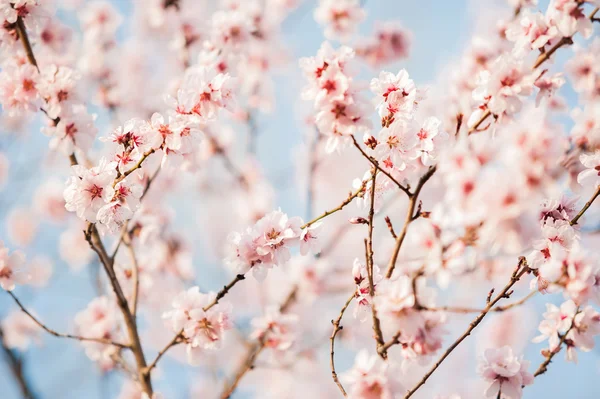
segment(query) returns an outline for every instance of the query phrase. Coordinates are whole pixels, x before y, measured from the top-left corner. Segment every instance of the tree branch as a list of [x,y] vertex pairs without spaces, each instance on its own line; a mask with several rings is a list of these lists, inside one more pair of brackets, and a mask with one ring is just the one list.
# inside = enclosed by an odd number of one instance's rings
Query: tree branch
[[113,340],[102,338],[98,338],[84,337],[75,335],[60,333],[48,327],[44,324],[31,313],[27,310],[17,297],[10,291],[6,291],[13,299],[15,302],[24,313],[41,328],[48,333],[56,337],[62,338],[66,338],[81,341],[95,342],[108,345],[112,345],[124,349],[129,349],[131,346],[124,344],[112,341]]
[[455,341],[449,347],[415,386],[407,392],[403,398],[406,399],[410,398],[428,379],[458,345],[468,337],[471,333],[480,323],[490,311],[501,299],[509,297],[511,289],[515,283],[519,281],[522,276],[530,270],[524,257],[521,257],[517,267],[513,273],[508,283],[488,304],[483,310],[470,324],[466,331]]
[[335,382],[344,397],[347,396],[346,392],[338,378],[338,376],[335,367],[335,354],[334,356],[335,341],[336,335],[344,328],[340,324],[344,314],[346,310],[352,301],[355,297],[355,292],[353,291],[351,296],[347,300],[344,305],[341,309],[339,314],[336,319],[331,321],[333,326],[333,330],[330,339],[330,366],[331,368],[333,381]]

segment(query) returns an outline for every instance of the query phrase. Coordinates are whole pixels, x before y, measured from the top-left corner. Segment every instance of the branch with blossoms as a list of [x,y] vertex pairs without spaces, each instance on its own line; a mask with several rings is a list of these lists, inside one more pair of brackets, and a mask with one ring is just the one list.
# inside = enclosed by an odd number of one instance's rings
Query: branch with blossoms
[[[155,1],[133,6],[123,15],[106,0],[78,3],[58,13],[40,0],[6,0],[0,4],[0,127],[24,133],[33,117],[41,118],[50,150],[71,160],[66,185],[45,175],[62,173],[56,161],[40,164],[42,185],[6,216],[9,243],[33,253],[55,237],[49,233],[42,244],[36,242],[40,221],[60,228],[57,256],[72,269],[98,263],[96,296],[73,318],[73,334],[58,333],[20,302],[22,285],[38,289],[49,282],[52,265],[47,255],[33,255],[26,264],[20,253],[0,245],[0,284],[16,304],[0,325],[6,354],[26,350],[46,334],[78,341],[87,356],[103,373],[115,370],[126,376],[119,397],[158,399],[165,381],[155,377],[170,366],[167,356],[198,368],[199,374],[187,391],[194,397],[287,397],[301,391],[310,396],[330,396],[337,392],[352,399],[406,397],[418,393],[447,399],[455,383],[431,384],[431,376],[444,373],[442,365],[475,333],[486,335],[477,368],[453,368],[453,380],[471,380],[467,370],[476,371],[487,385],[485,397],[518,399],[563,349],[567,362],[594,348],[594,337],[600,334],[600,315],[590,303],[600,300],[600,266],[592,250],[594,236],[581,237],[600,194],[600,139],[597,130],[600,39],[578,43],[593,36],[600,1],[552,0],[540,11],[535,0],[510,0],[504,18],[469,40],[461,57],[444,65],[444,75],[428,89],[404,69],[388,72],[384,66],[406,58],[412,47],[412,33],[392,22],[377,23],[366,38],[357,33],[370,8],[359,0],[318,0],[313,16],[328,38],[313,56],[300,59],[300,70],[307,82],[300,95],[312,106],[304,127],[312,134],[294,161],[308,183],[304,217],[286,214],[281,189],[256,156],[281,152],[258,150],[259,121],[282,103],[276,70],[289,72],[289,45],[282,42],[297,3],[288,1],[231,1],[208,7],[185,1]],[[514,348],[522,348],[523,308],[552,294],[564,295],[561,306],[547,304],[535,343],[548,341],[536,372]],[[20,157],[0,151],[0,188],[19,179],[8,167]],[[472,312],[474,319],[446,343],[450,327]],[[566,83],[575,91],[581,110],[559,96]],[[12,366],[16,384],[26,384],[20,355]],[[569,195],[547,199],[548,193],[573,192],[581,185],[586,204]],[[352,365],[342,363],[341,352],[357,349]],[[213,265],[223,268],[223,281],[212,285]],[[573,50],[563,69],[558,53],[569,48]],[[571,128],[555,114],[570,110]],[[529,294],[521,285],[531,275]],[[11,193],[31,191],[8,185]]]

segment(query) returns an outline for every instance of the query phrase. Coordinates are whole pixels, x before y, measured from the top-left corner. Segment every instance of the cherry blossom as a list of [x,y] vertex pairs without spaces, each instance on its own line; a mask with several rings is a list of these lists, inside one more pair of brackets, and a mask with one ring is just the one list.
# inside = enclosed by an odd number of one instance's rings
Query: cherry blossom
[[198,351],[204,349],[218,349],[223,345],[224,332],[232,327],[230,319],[231,305],[219,303],[209,308],[207,307],[216,300],[216,293],[201,293],[197,286],[182,292],[173,299],[172,305],[174,309],[165,313],[162,318],[169,319],[172,330],[176,333],[183,331],[183,337],[186,343],[186,348],[189,362],[193,364],[197,361]]
[[366,12],[361,8],[359,0],[319,0],[319,6],[315,9],[314,16],[316,21],[325,27],[325,37],[330,40],[337,39],[344,41],[350,37],[358,24],[365,18]]
[[403,388],[397,379],[397,375],[394,371],[394,367],[389,363],[384,361],[376,355],[370,355],[366,349],[362,349],[357,355],[352,369],[347,372],[342,376],[342,380],[349,386],[348,391],[348,397],[355,399],[364,399],[377,397],[383,399],[391,399],[402,393]]
[[485,397],[497,397],[499,392],[501,392],[502,397],[513,398],[522,398],[522,386],[526,386],[533,383],[533,376],[527,370],[529,362],[513,354],[512,348],[506,346],[497,349],[493,348],[485,350],[484,354],[480,361],[478,368],[478,372],[484,379],[490,383],[485,392]]
[[11,291],[15,288],[17,284],[24,284],[30,280],[30,276],[24,272],[22,267],[25,261],[25,255],[19,251],[14,251],[10,254],[8,248],[4,247],[3,243],[0,241],[0,285],[4,290]]

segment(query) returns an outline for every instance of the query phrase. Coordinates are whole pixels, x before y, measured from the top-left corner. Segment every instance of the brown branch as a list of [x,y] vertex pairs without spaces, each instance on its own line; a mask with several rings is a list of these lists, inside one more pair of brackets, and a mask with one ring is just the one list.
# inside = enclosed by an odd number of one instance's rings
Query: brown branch
[[60,333],[48,327],[44,324],[25,308],[25,307],[16,296],[10,291],[6,292],[12,297],[15,302],[24,313],[41,328],[48,333],[56,337],[72,339],[80,341],[96,342],[103,344],[110,345],[125,349],[130,349],[129,345],[124,344],[113,341],[109,339],[101,338],[84,337],[75,335]]
[[[254,368],[254,364],[260,353],[264,350],[267,340],[268,333],[265,333],[261,338],[248,349],[247,353],[230,382],[226,382],[223,391],[220,396],[220,399],[228,399],[233,393],[246,373]],[[295,300],[298,288],[294,287],[289,294],[282,305],[280,307],[280,312],[283,313],[288,309]]]
[[19,38],[23,45],[29,63],[33,65],[37,68],[38,72],[40,70],[33,52],[31,44],[22,18],[18,16],[16,24],[16,28]]
[[114,270],[114,259],[108,256],[95,225],[90,223],[85,233],[85,237],[91,247],[97,254],[104,268],[116,297],[117,304],[122,314],[130,342],[130,347],[133,353],[137,368],[140,384],[143,392],[151,397],[153,393],[152,383],[150,374],[145,372],[147,365],[140,339],[135,318],[130,310],[130,308]]
[[17,382],[23,398],[26,399],[35,399],[36,397],[30,385],[25,376],[23,368],[23,362],[21,357],[13,350],[7,347],[4,341],[4,333],[1,327],[0,330],[0,346],[5,355],[12,374]]
[[158,362],[169,349],[183,342],[183,330],[182,330],[170,340],[164,348],[159,351],[156,357],[147,368],[143,370],[143,374],[149,375],[153,369],[157,366]]
[[393,182],[404,192],[409,196],[411,195],[409,189],[396,180],[391,174],[379,166],[378,161],[374,158],[368,155],[361,147],[358,143],[354,136],[351,136],[354,145],[367,160],[377,169],[386,176]]
[[337,207],[330,210],[326,211],[322,214],[301,226],[301,230],[302,229],[309,227],[313,224],[326,217],[341,210],[353,200],[357,197],[363,194],[367,184],[368,180],[364,180],[362,184],[354,193],[350,192],[347,198]]
[[414,215],[418,197],[424,184],[432,177],[436,170],[436,166],[430,167],[426,174],[420,178],[414,192],[409,197],[409,201],[408,208],[404,224],[402,230],[396,239],[396,243],[386,271],[386,278],[390,278],[392,275],[395,267],[399,252],[405,238],[410,223],[415,220]]
[[245,276],[242,274],[237,274],[233,280],[222,288],[217,294],[214,300],[209,304],[202,309],[205,311],[207,311],[218,303],[237,283],[245,279]]
[[378,349],[378,353],[387,353],[390,347],[391,347],[396,344],[400,343],[401,332],[399,330],[392,338],[392,339],[383,345]]
[[572,226],[577,224],[579,220],[592,204],[600,194],[600,186],[598,186],[595,191],[591,198],[584,206],[576,216],[570,221],[570,225],[572,225]]
[[[381,328],[381,324],[377,314],[376,308],[374,302],[374,277],[373,244],[372,240],[373,234],[373,229],[375,194],[377,170],[374,166],[371,171],[370,203],[368,217],[368,234],[365,240],[366,264],[369,286],[369,294],[371,298],[371,309],[373,324],[373,329],[375,336],[376,344],[376,348],[380,348],[384,343],[383,334]],[[384,359],[386,354],[381,354]]]
[[139,266],[135,252],[135,251],[131,242],[126,242],[125,244],[128,248],[133,268],[132,274],[133,282],[133,290],[131,302],[131,312],[135,320],[137,314],[138,305],[139,297],[139,287],[140,283],[139,274]]
[[397,239],[397,236],[395,232],[390,218],[388,217],[390,216],[386,216],[385,219],[386,224],[391,234],[394,239]]
[[521,257],[517,266],[506,286],[495,296],[483,310],[469,325],[466,331],[455,341],[449,347],[415,386],[407,392],[403,398],[407,399],[413,395],[420,387],[424,385],[427,380],[458,345],[468,337],[472,332],[481,322],[490,311],[501,299],[509,297],[511,289],[522,276],[530,270],[524,257]]
[[145,160],[157,150],[153,148],[143,154],[136,164],[122,174],[119,174],[113,183],[113,188],[121,181],[123,180],[132,173],[137,170],[140,169]]
[[332,375],[333,380],[336,384],[344,397],[347,396],[346,392],[338,378],[337,373],[335,369],[335,354],[334,356],[335,341],[336,335],[344,328],[340,324],[344,314],[346,310],[352,301],[355,297],[355,292],[353,291],[352,295],[348,298],[343,307],[342,307],[338,316],[336,319],[331,321],[333,326],[333,330],[330,339],[330,364]]

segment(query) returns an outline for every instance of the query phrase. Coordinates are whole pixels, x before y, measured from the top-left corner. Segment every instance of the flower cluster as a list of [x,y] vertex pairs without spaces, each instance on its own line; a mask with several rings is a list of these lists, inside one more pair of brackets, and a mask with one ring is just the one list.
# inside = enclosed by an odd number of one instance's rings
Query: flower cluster
[[561,349],[562,342],[564,342],[567,348],[566,358],[570,361],[577,361],[577,356],[576,349],[586,352],[591,351],[594,347],[594,337],[600,334],[600,314],[590,306],[580,309],[573,300],[568,300],[558,307],[552,304],[546,304],[546,311],[543,319],[539,326],[540,335],[534,338],[533,342],[541,342],[548,340],[549,349],[542,351],[545,356],[549,356],[557,352]]
[[503,397],[513,399],[520,399],[522,396],[522,387],[533,384],[533,375],[527,371],[529,362],[514,354],[512,348],[508,346],[498,348],[491,348],[486,350],[480,360],[478,371],[481,376],[491,384],[486,390],[485,395],[490,398]]
[[[94,298],[84,310],[78,313],[75,318],[75,325],[76,329],[81,336],[92,338],[99,338],[117,341],[123,339],[120,327],[121,318],[116,303],[112,300],[105,296]],[[100,367],[106,370],[115,367],[115,362],[114,356],[117,352],[117,347],[97,342],[85,341],[83,345],[89,358],[99,363]]]
[[370,355],[365,348],[357,354],[353,368],[341,376],[343,382],[348,385],[348,398],[354,399],[377,398],[393,399],[403,392],[403,388],[398,379],[398,371],[391,362],[386,362],[377,355]]
[[251,270],[256,278],[262,279],[266,276],[267,270],[275,266],[280,266],[288,262],[291,257],[290,247],[297,245],[306,246],[305,249],[312,245],[312,241],[316,241],[318,237],[314,233],[310,226],[303,226],[302,218],[296,217],[290,218],[281,211],[274,211],[259,219],[254,226],[247,228],[243,233],[233,232],[228,237],[228,245],[225,262],[239,274],[244,274]]
[[169,320],[172,330],[177,334],[181,333],[185,343],[189,364],[196,364],[205,349],[215,350],[222,347],[225,331],[233,327],[230,319],[231,305],[216,302],[217,293],[201,293],[197,286],[181,293],[174,299],[172,305],[174,309],[165,313],[162,317]]
[[352,76],[350,62],[355,56],[354,50],[344,46],[336,50],[326,41],[318,51],[316,57],[300,59],[300,65],[309,83],[302,93],[303,99],[313,101],[316,110],[315,123],[320,133],[327,137],[327,142],[326,146],[327,152],[332,152],[341,147],[347,145],[353,135],[358,132],[365,131],[371,126],[366,113],[366,104],[360,95],[357,85]]

